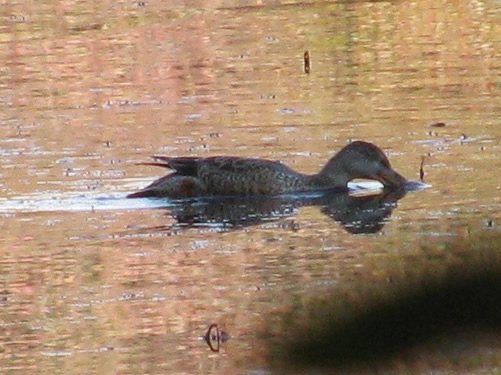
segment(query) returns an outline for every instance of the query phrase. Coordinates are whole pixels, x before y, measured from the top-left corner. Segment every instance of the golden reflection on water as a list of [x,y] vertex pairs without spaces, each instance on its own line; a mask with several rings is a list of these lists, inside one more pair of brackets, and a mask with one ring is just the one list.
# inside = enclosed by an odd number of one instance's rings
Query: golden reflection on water
[[[115,2],[8,3],[1,11],[0,52],[5,65],[0,70],[0,199],[34,200],[28,208],[0,209],[0,342],[0,370],[13,372],[40,371],[50,373],[86,372],[159,373],[240,373],[267,367],[268,354],[261,330],[271,317],[284,313],[292,301],[339,286],[355,292],[358,284],[386,278],[383,265],[399,260],[420,265],[425,255],[415,243],[431,241],[439,252],[444,238],[468,239],[476,231],[498,231],[501,218],[498,171],[500,166],[500,6],[494,2],[321,2],[317,4],[219,1],[188,6],[181,3],[142,2],[118,3]],[[164,209],[95,210],[90,206],[76,211],[36,209],[37,195],[57,199],[73,194],[78,196],[124,194],[147,184],[159,171],[133,165],[152,154],[181,155],[231,154],[279,159],[298,170],[313,173],[350,139],[366,139],[381,145],[399,173],[417,180],[421,156],[426,154],[425,179],[434,188],[405,196],[379,234],[353,236],[314,207],[303,207],[293,219],[225,231],[208,228],[183,228],[173,231],[154,230],[176,223]],[[211,353],[199,338],[214,321],[232,336],[219,353]],[[303,73],[303,53],[309,49],[312,64],[309,76]],[[433,122],[445,122],[444,128],[428,127]]]

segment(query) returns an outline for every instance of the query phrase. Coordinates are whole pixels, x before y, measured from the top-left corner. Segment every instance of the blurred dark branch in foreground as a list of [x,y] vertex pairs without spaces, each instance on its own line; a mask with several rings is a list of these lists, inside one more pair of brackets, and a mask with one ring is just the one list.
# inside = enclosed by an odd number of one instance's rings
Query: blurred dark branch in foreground
[[[498,360],[501,356],[501,346],[498,339],[501,328],[501,271],[500,238],[491,234],[483,236],[467,243],[459,242],[450,243],[438,251],[450,253],[445,255],[456,259],[452,265],[436,263],[430,267],[424,267],[421,276],[415,275],[410,279],[392,280],[383,291],[367,284],[363,300],[350,305],[346,291],[328,296],[316,296],[303,307],[295,306],[275,328],[280,327],[279,337],[271,346],[271,352],[277,366],[290,372],[299,368],[309,368],[360,372],[365,370],[384,369],[405,363],[424,369],[418,363],[424,359],[433,364],[435,354],[452,358],[448,363],[460,364],[472,346],[491,347],[492,342],[497,343]],[[483,363],[469,359],[471,363]]]

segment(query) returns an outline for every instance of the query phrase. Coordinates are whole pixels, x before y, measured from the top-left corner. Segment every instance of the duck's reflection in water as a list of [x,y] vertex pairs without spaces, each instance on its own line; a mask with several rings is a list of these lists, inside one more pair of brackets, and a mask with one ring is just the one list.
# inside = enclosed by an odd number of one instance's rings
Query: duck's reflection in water
[[381,230],[397,205],[398,200],[406,196],[407,190],[403,189],[373,192],[369,195],[361,194],[363,191],[356,194],[336,191],[330,191],[319,194],[305,194],[274,196],[261,196],[227,197],[180,201],[164,208],[167,212],[176,222],[170,226],[157,227],[156,230],[171,230],[184,227],[191,228],[202,228],[210,227],[228,230],[270,222],[295,216],[301,207],[310,206],[318,206],[321,212],[337,222],[350,233],[374,233]]

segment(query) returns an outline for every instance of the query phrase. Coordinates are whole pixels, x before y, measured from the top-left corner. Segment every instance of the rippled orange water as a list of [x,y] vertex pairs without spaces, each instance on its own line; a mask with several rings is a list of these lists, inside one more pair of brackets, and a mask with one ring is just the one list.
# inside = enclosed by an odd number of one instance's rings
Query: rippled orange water
[[[0,26],[0,158],[0,370],[7,373],[122,373],[235,374],[268,369],[269,354],[262,332],[268,321],[288,308],[292,299],[319,294],[338,286],[355,290],[360,283],[380,283],[394,267],[430,267],[419,244],[436,244],[439,259],[446,263],[451,259],[440,251],[443,242],[452,238],[460,241],[485,232],[499,231],[501,220],[500,168],[501,164],[501,4],[496,1],[425,1],[387,2],[290,2],[280,1],[110,2],[104,1],[10,2],[2,7]],[[154,154],[204,156],[226,154],[277,159],[298,170],[313,173],[352,138],[378,143],[401,174],[417,181],[421,160],[425,155],[424,180],[433,187],[401,198],[379,233],[354,235],[316,206],[301,207],[282,219],[234,228],[181,226],[166,202],[125,200],[124,195],[145,186],[164,171],[136,164]],[[200,338],[214,321],[233,337],[213,354]],[[489,373],[496,373],[501,353],[495,351],[492,361],[478,366]],[[303,54],[310,51],[311,73],[304,73]]]

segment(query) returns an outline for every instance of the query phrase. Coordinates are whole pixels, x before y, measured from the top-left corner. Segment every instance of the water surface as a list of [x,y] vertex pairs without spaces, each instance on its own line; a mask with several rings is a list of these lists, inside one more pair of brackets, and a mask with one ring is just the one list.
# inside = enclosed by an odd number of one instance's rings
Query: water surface
[[[1,269],[0,370],[10,373],[241,373],[270,369],[265,330],[271,319],[287,311],[293,301],[342,289],[350,296],[364,283],[384,287],[391,270],[402,278],[458,261],[462,257],[444,252],[443,241],[472,239],[483,233],[499,232],[501,217],[500,177],[501,156],[501,5],[494,1],[322,2],[255,2],[251,1],[185,2],[10,2],[1,9],[0,52],[4,63],[0,71],[0,233]],[[355,138],[379,144],[400,174],[418,181],[421,158],[425,156],[424,181],[433,187],[410,193],[393,203],[375,233],[355,233],[316,205],[288,206],[268,220],[233,226],[183,224],[176,209],[159,200],[126,200],[123,196],[149,184],[164,171],[134,164],[145,161],[153,154],[203,156],[227,154],[280,160],[299,171],[315,173],[335,152]],[[233,336],[215,354],[199,339],[213,322]],[[500,351],[492,350],[490,359],[476,364],[487,373],[499,372]],[[460,372],[446,360],[426,362],[417,369]],[[311,57],[311,73],[304,73],[303,54],[307,49]],[[433,256],[423,247],[423,243],[434,247]]]

